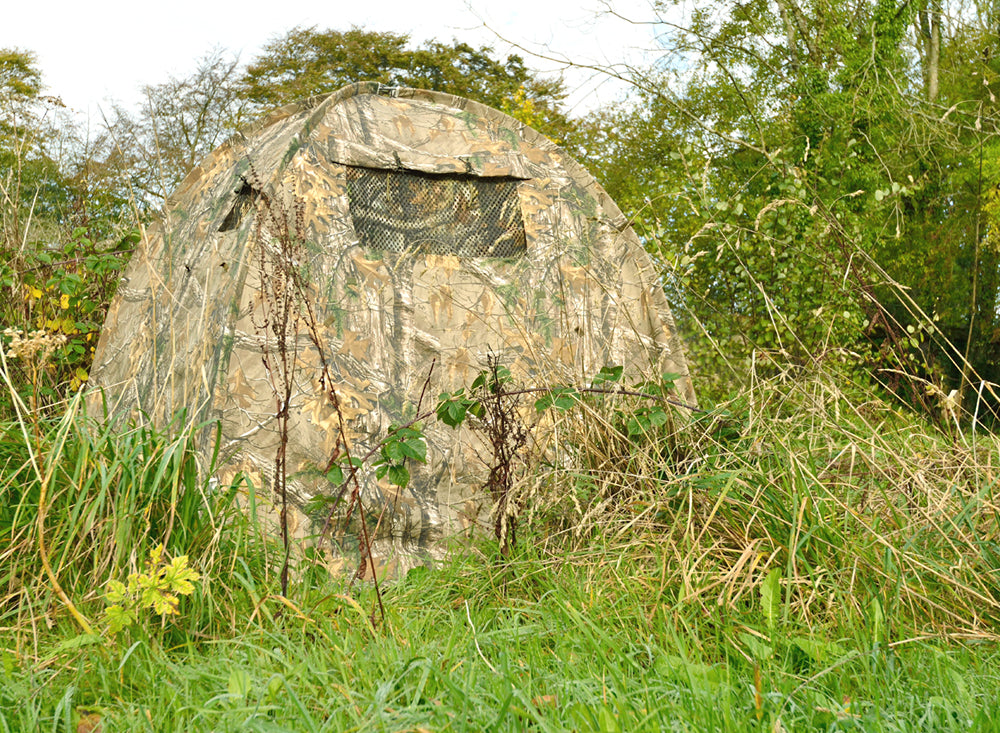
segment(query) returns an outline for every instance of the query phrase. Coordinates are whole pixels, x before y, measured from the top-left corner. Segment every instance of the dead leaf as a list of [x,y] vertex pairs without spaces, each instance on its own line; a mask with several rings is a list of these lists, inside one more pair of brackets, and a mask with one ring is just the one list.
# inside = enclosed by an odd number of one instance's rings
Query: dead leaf
[[89,713],[81,716],[76,727],[76,733],[103,733],[103,721],[102,716],[98,713]]

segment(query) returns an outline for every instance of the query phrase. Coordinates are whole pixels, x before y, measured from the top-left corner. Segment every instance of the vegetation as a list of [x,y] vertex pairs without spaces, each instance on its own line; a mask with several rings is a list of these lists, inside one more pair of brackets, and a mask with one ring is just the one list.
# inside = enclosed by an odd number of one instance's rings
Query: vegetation
[[795,362],[824,351],[848,348],[872,375],[915,405],[929,405],[940,391],[971,404],[982,379],[996,383],[998,307],[995,190],[998,184],[996,87],[999,71],[994,11],[936,2],[766,0],[738,3],[702,3],[678,24],[679,9],[673,3],[657,3],[663,51],[661,63],[632,77],[639,103],[628,109],[602,112],[588,141],[590,161],[615,199],[630,213],[671,274],[672,297],[701,323],[687,339],[701,368],[699,385],[743,383],[754,351],[782,351]]
[[[845,5],[758,1],[700,8],[679,22],[664,5],[664,61],[633,76],[638,103],[571,122],[560,115],[561,86],[535,78],[521,60],[454,42],[411,49],[402,35],[295,29],[243,68],[220,53],[205,58],[191,77],[148,89],[147,110],[114,115],[105,136],[83,141],[44,90],[31,53],[0,51],[0,410],[0,730],[734,730],[993,730],[1000,727],[1000,572],[994,382],[998,295],[996,229],[995,19],[985,11],[879,0]],[[336,87],[360,58],[360,76],[477,96],[581,148],[659,259],[695,356],[703,410],[693,415],[637,395],[565,387],[532,395],[556,427],[528,467],[517,458],[521,427],[503,422],[511,394],[497,369],[464,392],[441,395],[434,413],[452,425],[475,413],[499,463],[487,489],[510,511],[478,538],[456,540],[449,561],[377,587],[332,573],[325,553],[278,537],[268,519],[272,504],[244,477],[220,486],[185,432],[106,428],[91,422],[81,408],[91,349],[126,255],[152,206],[223,136],[267,105]],[[418,425],[407,425],[371,457],[391,481],[406,482],[423,445]],[[335,484],[349,477],[353,463],[330,466]],[[609,367],[594,382],[616,384],[621,374]],[[298,62],[309,72],[293,80],[286,70]]]
[[[998,723],[996,625],[1000,615],[995,508],[996,437],[947,436],[846,379],[840,369],[817,363],[765,380],[694,424],[630,438],[623,418],[635,408],[625,396],[580,402],[563,417],[568,455],[517,483],[530,502],[522,516],[518,542],[504,557],[495,541],[459,546],[442,568],[415,571],[382,589],[385,616],[373,627],[374,587],[328,574],[322,558],[299,555],[286,598],[279,594],[283,549],[257,513],[251,486],[215,487],[198,472],[186,436],[169,439],[143,429],[110,435],[84,430],[73,404],[60,423],[42,427],[40,443],[30,422],[9,425],[3,443],[3,628],[0,719],[8,730],[76,730],[99,721],[107,729],[208,730],[491,729],[657,730],[674,726],[703,730],[990,730]],[[191,596],[173,595],[176,615],[138,607],[120,631],[120,597],[126,575],[162,588],[169,561],[183,571],[182,554],[196,574]]]

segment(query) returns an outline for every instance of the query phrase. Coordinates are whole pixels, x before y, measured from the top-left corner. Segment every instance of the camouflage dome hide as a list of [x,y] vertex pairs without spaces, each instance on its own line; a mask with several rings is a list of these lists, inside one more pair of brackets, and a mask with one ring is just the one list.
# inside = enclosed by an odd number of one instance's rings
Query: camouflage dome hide
[[[182,182],[132,258],[107,317],[94,360],[91,408],[167,426],[181,410],[188,422],[221,424],[221,481],[243,470],[270,487],[280,444],[278,427],[286,386],[288,442],[284,449],[289,490],[296,505],[331,489],[324,472],[345,447],[356,457],[376,447],[389,428],[432,406],[439,393],[469,385],[494,353],[524,385],[587,384],[603,366],[624,365],[631,380],[674,371],[679,400],[695,402],[687,365],[658,274],[620,211],[588,173],[547,138],[495,109],[446,94],[363,83],[277,111],[216,149]],[[360,474],[368,517],[379,518],[373,553],[383,562],[410,564],[440,553],[440,538],[482,522],[490,510],[482,448],[466,427],[456,430],[432,419],[426,421],[427,464],[411,466],[411,482],[401,491],[366,467]],[[358,550],[349,530],[338,538],[344,558]],[[211,452],[215,430],[206,428],[200,446]],[[300,514],[299,535],[309,534],[308,519]]]

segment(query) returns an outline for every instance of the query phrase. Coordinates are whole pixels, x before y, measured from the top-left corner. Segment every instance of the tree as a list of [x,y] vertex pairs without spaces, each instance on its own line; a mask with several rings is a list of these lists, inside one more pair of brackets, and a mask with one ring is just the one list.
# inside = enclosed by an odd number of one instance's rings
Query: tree
[[[72,118],[63,114],[60,100],[42,95],[42,77],[32,53],[0,49],[0,291],[0,348],[10,355],[8,366],[13,385],[33,408],[64,396],[64,387],[75,389],[86,379],[93,345],[118,278],[123,252],[134,244],[129,232],[110,242],[104,241],[113,231],[119,209],[109,216],[102,205],[110,200],[88,184],[81,154],[86,152]],[[12,395],[5,389],[0,392],[0,414],[10,414]]]
[[16,49],[0,49],[0,204],[2,208],[3,240],[10,247],[22,243],[26,236],[25,227],[28,220],[34,218],[38,227],[65,216],[70,208],[70,198],[66,193],[58,161],[62,139],[53,120],[61,104],[56,98],[42,96],[42,77],[33,53]]
[[982,377],[998,381],[998,261],[990,194],[999,182],[993,84],[1000,76],[989,50],[996,45],[986,21],[954,22],[947,37],[939,18],[948,14],[939,0],[883,0],[804,2],[800,0],[701,3],[680,23],[672,5],[660,4],[663,54],[655,68],[632,73],[636,104],[629,110],[590,121],[606,131],[591,137],[591,156],[611,193],[633,212],[648,243],[672,269],[667,282],[704,328],[689,337],[704,385],[713,375],[727,385],[746,371],[753,350],[781,351],[795,359],[822,353],[865,353],[878,374],[889,374],[918,357],[925,376],[945,388],[963,383],[956,345]]
[[138,113],[132,113],[119,106],[115,106],[104,137],[94,143],[105,176],[119,176],[141,205],[160,203],[176,187],[197,163],[247,121],[251,107],[238,83],[241,71],[238,59],[216,49],[201,59],[193,73],[184,78],[170,77],[166,82],[143,87],[144,102]]
[[544,79],[533,74],[518,55],[511,55],[502,60],[495,58],[491,47],[476,48],[456,41],[449,45],[433,40],[411,51],[408,35],[351,28],[347,31],[321,30],[312,27],[295,29],[268,44],[248,66],[241,80],[246,98],[259,107],[276,106],[331,92],[356,81],[376,81],[389,86],[405,86],[442,91],[473,99],[502,110],[554,137],[566,140],[574,127],[559,108],[565,94],[561,80]]

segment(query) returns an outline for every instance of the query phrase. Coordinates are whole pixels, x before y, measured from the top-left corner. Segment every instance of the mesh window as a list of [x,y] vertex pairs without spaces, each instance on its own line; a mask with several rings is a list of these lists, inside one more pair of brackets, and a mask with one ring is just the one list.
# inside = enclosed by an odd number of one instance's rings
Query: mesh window
[[526,243],[515,179],[479,178],[451,175],[435,175],[364,168],[347,167],[347,184],[350,209],[356,231],[363,246],[389,252],[410,252],[468,257],[517,258],[526,255]]

